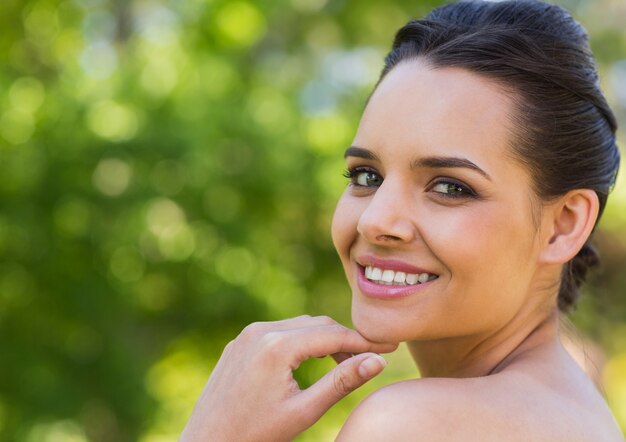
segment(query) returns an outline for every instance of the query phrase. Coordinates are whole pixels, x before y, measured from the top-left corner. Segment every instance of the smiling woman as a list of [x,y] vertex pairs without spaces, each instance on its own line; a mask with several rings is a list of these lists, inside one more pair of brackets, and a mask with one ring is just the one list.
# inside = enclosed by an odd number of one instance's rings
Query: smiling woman
[[[559,340],[558,317],[575,303],[588,266],[597,260],[589,241],[617,174],[619,155],[615,141],[616,122],[597,84],[597,76],[584,31],[563,9],[533,0],[495,2],[459,2],[435,10],[425,19],[408,22],[397,34],[380,79],[369,100],[351,147],[345,153],[349,183],[337,206],[332,226],[332,237],[352,291],[352,317],[356,330],[348,329],[325,317],[303,317],[272,323],[252,324],[226,348],[183,434],[183,440],[289,440],[311,425],[336,401],[380,372],[386,364],[375,352],[392,351],[399,342],[406,342],[423,377],[386,386],[366,398],[354,411],[339,434],[339,440],[456,440],[621,441],[622,437],[600,393],[563,348]],[[291,374],[304,359],[332,354],[340,364],[316,384],[301,392]]]

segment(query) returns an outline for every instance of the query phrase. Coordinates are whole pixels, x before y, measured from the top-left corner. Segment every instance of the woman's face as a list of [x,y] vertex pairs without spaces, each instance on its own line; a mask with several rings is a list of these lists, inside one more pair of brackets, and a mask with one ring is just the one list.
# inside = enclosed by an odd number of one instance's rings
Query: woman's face
[[375,341],[403,341],[492,334],[508,323],[531,301],[532,285],[536,277],[539,235],[533,216],[531,185],[528,173],[511,155],[513,102],[498,86],[486,79],[459,68],[433,68],[423,61],[416,60],[399,64],[382,81],[368,103],[352,146],[345,155],[351,181],[337,205],[332,228],[333,241],[341,259],[353,294],[352,311],[354,326],[366,337]]

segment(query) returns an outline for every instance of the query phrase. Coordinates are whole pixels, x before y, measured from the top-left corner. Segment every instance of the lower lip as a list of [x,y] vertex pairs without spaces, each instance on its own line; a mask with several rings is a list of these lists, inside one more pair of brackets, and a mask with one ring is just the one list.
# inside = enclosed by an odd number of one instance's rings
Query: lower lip
[[363,294],[369,297],[383,299],[393,299],[402,298],[408,296],[424,289],[436,280],[412,285],[386,285],[374,283],[365,277],[365,269],[363,266],[357,265],[358,271],[358,284],[360,289]]

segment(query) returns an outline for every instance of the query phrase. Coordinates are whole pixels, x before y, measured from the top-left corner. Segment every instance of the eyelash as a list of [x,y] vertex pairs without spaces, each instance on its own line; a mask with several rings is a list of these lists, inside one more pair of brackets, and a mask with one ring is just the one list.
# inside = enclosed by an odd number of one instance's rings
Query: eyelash
[[350,179],[350,184],[354,186],[363,187],[373,187],[371,186],[366,186],[358,184],[356,180],[359,174],[364,173],[370,173],[378,176],[382,181],[382,178],[375,169],[369,167],[365,167],[359,166],[361,167],[350,168],[345,170],[343,174],[344,177]]
[[456,180],[442,177],[437,179],[430,185],[428,190],[432,190],[436,186],[441,184],[445,184],[454,186],[460,189],[461,193],[456,195],[452,194],[448,194],[441,192],[434,192],[445,198],[454,199],[478,199],[479,195],[472,189],[468,186]]
[[[473,189],[457,180],[449,178],[440,177],[430,184],[428,188],[429,191],[439,184],[455,186],[460,189],[462,193],[456,195],[439,192],[434,192],[443,198],[454,199],[458,199],[471,198],[476,199],[480,197]],[[369,173],[377,175],[382,181],[383,179],[374,168],[358,166],[360,167],[357,167],[346,169],[343,174],[344,177],[350,179],[350,185],[364,188],[373,187],[375,186],[367,186],[357,183],[356,180],[359,174],[364,173]]]

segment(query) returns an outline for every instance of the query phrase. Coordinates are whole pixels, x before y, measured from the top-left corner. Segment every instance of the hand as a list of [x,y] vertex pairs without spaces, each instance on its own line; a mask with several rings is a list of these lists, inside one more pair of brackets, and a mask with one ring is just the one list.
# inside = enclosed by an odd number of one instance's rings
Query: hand
[[[303,316],[276,322],[254,323],[245,328],[239,336],[228,344],[210,377],[180,438],[180,442],[219,441],[286,441],[292,439],[314,423],[336,402],[381,372],[386,364],[383,358],[374,352],[391,352],[397,348],[397,344],[376,344],[368,341],[357,332],[345,327],[328,317]],[[306,390],[301,390],[292,374],[305,359],[322,356],[332,355],[340,364]]]

